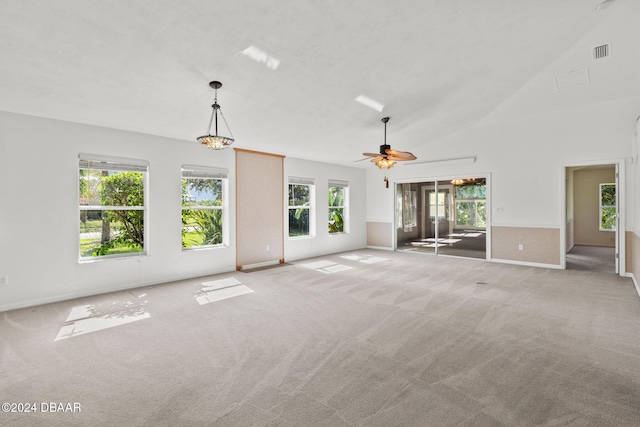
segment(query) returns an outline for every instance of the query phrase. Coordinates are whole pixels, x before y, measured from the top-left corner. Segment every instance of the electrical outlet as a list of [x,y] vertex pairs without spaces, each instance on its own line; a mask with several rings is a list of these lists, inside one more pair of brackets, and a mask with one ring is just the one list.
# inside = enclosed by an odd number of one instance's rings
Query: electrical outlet
[[266,245],[266,250],[267,252],[270,251],[270,246],[268,245]]
[[524,249],[524,248],[523,244],[519,244],[518,246],[518,250],[521,251],[525,250]]
[[0,286],[8,285],[9,284],[9,280],[8,275],[4,275],[0,277]]

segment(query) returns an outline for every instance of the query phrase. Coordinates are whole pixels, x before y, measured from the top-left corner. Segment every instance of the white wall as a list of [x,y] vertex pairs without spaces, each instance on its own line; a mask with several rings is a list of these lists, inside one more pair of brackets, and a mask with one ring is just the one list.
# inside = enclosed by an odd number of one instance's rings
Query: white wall
[[[3,206],[0,215],[0,275],[9,275],[9,285],[0,287],[0,310],[57,300],[232,270],[235,266],[235,230],[231,226],[229,246],[196,251],[181,251],[181,222],[181,165],[186,164],[213,166],[229,169],[230,189],[234,181],[234,151],[213,152],[193,143],[152,136],[0,112],[1,144],[0,150],[1,166],[0,193]],[[102,259],[86,263],[78,263],[78,153],[98,154],[149,161],[147,243],[148,255],[117,259]],[[234,218],[234,193],[229,193],[230,216]]]
[[[366,241],[365,206],[366,182],[364,169],[321,163],[305,160],[285,157],[285,196],[288,192],[288,176],[315,178],[315,201],[316,231],[314,237],[303,237],[289,238],[285,235],[285,261],[291,261],[325,254],[358,249],[365,247]],[[349,233],[329,234],[327,225],[328,211],[328,179],[349,181]],[[285,205],[285,233],[288,233],[288,213]],[[285,198],[285,204],[289,202]]]
[[[561,209],[562,169],[565,162],[614,161],[630,157],[629,135],[635,124],[637,98],[618,102],[513,118],[507,121],[475,126],[425,145],[415,162],[476,156],[476,163],[444,166],[398,164],[388,172],[392,184],[399,181],[476,176],[490,173],[491,207],[490,218],[492,226],[535,227],[560,228],[563,221]],[[393,221],[393,186],[386,190],[383,181],[384,173],[373,166],[367,170],[367,221]],[[402,141],[394,141],[393,145],[402,150]],[[628,172],[626,180],[634,180],[634,175]]]
[[[235,270],[235,154],[233,150],[214,151],[206,149],[194,141],[184,141],[9,113],[0,112],[0,277],[8,276],[8,285],[0,285],[0,311],[54,301]],[[148,255],[116,259],[102,259],[86,263],[78,263],[78,153],[96,154],[149,161],[147,243]],[[210,166],[229,169],[229,240],[227,247],[183,251],[181,247],[181,168],[183,164]],[[287,171],[295,175],[311,175],[319,185],[326,185],[327,178],[347,180],[352,186],[350,205],[352,222],[351,233],[347,235],[329,236],[321,230],[313,240],[286,243],[286,260],[364,247],[364,174],[362,170],[286,158]],[[326,211],[327,202],[318,191],[317,206],[321,214]]]

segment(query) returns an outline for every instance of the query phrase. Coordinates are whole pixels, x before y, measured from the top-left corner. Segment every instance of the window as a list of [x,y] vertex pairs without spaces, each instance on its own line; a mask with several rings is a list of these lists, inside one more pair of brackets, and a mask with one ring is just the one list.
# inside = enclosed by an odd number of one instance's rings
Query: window
[[289,231],[289,237],[311,236],[313,228],[312,226],[313,216],[312,207],[313,193],[315,180],[308,178],[289,177],[289,194],[288,209]]
[[79,255],[82,260],[92,257],[118,257],[145,253],[145,191],[148,166],[146,162],[94,156],[90,155],[79,155]]
[[216,245],[222,245],[224,241],[224,190],[227,174],[227,170],[192,166],[182,166],[182,226],[181,230],[182,238],[182,248],[197,248]]
[[343,233],[348,232],[347,223],[347,213],[348,181],[329,180],[328,189],[328,231],[330,234],[335,233]]
[[483,182],[472,184],[458,185],[455,189],[456,225],[459,226],[475,228],[486,228],[486,184]]
[[599,230],[602,231],[616,231],[616,183],[606,183],[599,185]]

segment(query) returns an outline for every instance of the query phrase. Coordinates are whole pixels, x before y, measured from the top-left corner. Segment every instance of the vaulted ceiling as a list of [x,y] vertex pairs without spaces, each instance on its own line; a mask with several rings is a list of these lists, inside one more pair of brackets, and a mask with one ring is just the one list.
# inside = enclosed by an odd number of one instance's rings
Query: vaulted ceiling
[[[7,0],[0,2],[0,110],[170,137],[196,144],[195,137],[206,133],[213,97],[210,80],[224,83],[217,96],[239,147],[355,166],[363,151],[376,151],[383,138],[382,116],[390,116],[388,139],[394,149],[412,151],[420,157],[436,139],[483,122],[501,120],[515,114],[531,114],[537,109],[566,108],[585,103],[599,103],[626,96],[638,96],[638,53],[613,41],[610,67],[625,75],[612,79],[613,70],[593,69],[590,50],[581,45],[638,37],[632,22],[640,13],[637,0],[609,0],[599,12],[595,7],[603,0],[420,0],[396,2],[381,0],[293,0],[233,1],[189,0],[120,1],[66,0],[62,2],[35,0]],[[549,99],[557,90],[551,75],[589,68],[594,84],[601,78],[615,81],[591,89],[588,96],[578,91],[566,91],[549,106]],[[242,53],[252,45],[280,62],[258,62]],[[354,101],[361,94],[385,104],[381,113]]]

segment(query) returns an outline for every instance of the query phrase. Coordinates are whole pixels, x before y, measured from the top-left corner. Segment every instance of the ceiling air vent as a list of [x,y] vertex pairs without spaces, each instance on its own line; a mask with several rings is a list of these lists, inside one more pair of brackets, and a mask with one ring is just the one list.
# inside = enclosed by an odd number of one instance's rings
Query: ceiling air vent
[[611,51],[610,44],[607,43],[593,48],[593,60],[596,60],[608,57],[611,55]]
[[587,69],[582,69],[554,76],[555,87],[559,90],[575,86],[584,85],[590,83],[589,70]]

